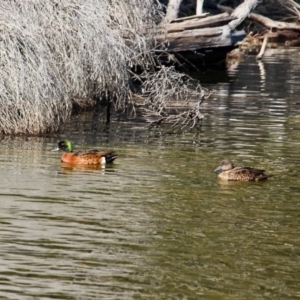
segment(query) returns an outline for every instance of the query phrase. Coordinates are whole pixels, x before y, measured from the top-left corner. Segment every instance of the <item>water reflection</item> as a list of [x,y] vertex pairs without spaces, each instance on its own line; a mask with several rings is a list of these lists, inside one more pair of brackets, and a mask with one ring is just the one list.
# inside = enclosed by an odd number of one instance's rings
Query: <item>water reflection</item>
[[90,165],[79,165],[67,163],[63,163],[62,161],[61,165],[62,169],[63,172],[74,171],[78,171],[78,170],[82,171],[99,170],[105,171],[107,167],[108,168],[111,168],[112,166],[110,165],[108,166],[100,164]]
[[[300,292],[298,282],[299,230],[299,186],[298,171],[299,161],[300,119],[297,114],[299,89],[296,85],[299,56],[279,53],[264,58],[261,65],[256,62],[255,57],[248,57],[226,75],[219,74],[223,82],[213,83],[214,71],[203,74],[202,84],[218,90],[204,105],[201,111],[206,115],[201,130],[174,130],[170,128],[148,128],[133,122],[124,123],[114,122],[107,127],[98,117],[88,114],[76,117],[57,134],[41,137],[18,137],[1,139],[0,148],[0,220],[1,224],[0,249],[0,298],[10,299],[191,299],[294,299]],[[71,139],[78,149],[114,149],[119,156],[115,163],[104,168],[65,165],[60,162],[60,155],[51,151],[58,140]],[[264,169],[275,176],[264,182],[219,182],[213,171],[223,158],[232,158],[237,165],[249,165]]]

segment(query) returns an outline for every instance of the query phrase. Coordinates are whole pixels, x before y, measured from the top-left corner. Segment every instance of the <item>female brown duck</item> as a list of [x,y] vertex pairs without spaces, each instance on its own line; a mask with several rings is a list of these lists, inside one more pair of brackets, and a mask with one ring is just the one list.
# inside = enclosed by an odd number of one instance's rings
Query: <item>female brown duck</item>
[[214,170],[214,172],[218,172],[218,179],[230,181],[258,181],[266,179],[272,175],[269,175],[265,174],[265,170],[257,169],[249,167],[235,167],[230,159],[226,159],[222,161],[221,160],[220,166]]

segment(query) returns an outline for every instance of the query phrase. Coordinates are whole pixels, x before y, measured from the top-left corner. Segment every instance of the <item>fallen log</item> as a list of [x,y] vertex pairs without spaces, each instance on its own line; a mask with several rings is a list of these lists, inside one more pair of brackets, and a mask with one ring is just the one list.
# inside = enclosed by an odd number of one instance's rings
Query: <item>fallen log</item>
[[210,28],[187,30],[179,32],[171,32],[165,35],[157,36],[157,42],[165,44],[165,50],[170,52],[193,51],[206,48],[225,47],[233,45],[245,37],[245,31],[238,31],[232,32],[230,27],[226,24],[225,26]]
[[[202,14],[198,16],[171,20],[163,24],[156,38],[157,45],[162,45],[156,49],[159,51],[172,52],[178,52],[193,51],[210,48],[229,47],[233,47],[237,42],[242,40],[246,35],[243,30],[239,31],[235,30],[236,26],[242,22],[250,13],[253,8],[258,4],[258,0],[246,0],[230,14],[225,12],[214,16],[208,16],[206,17]],[[177,3],[179,2],[173,1],[172,3]]]
[[231,15],[234,17],[236,17],[236,20],[231,21],[229,25],[231,28],[233,30],[246,19],[251,12],[257,5],[259,1],[260,0],[246,0],[242,3],[235,9],[234,10]]
[[199,19],[207,17],[211,14],[208,13],[203,13],[198,15],[194,16],[196,15],[191,16],[183,17],[178,18],[169,20],[168,22],[171,23],[181,22],[186,20],[195,19]]
[[279,21],[275,21],[267,17],[255,13],[251,13],[249,16],[249,18],[261,24],[267,28],[272,29],[287,30],[285,29],[300,31],[300,25],[299,25],[295,23],[290,23]]
[[200,15],[201,17],[200,19],[199,16],[193,16],[193,18],[186,19],[182,21],[179,19],[177,19],[166,25],[166,29],[167,33],[176,32],[180,32],[186,30],[190,30],[204,28],[208,28],[222,26],[237,18],[231,16],[227,13],[224,13],[216,15],[212,16],[208,16],[204,18]]

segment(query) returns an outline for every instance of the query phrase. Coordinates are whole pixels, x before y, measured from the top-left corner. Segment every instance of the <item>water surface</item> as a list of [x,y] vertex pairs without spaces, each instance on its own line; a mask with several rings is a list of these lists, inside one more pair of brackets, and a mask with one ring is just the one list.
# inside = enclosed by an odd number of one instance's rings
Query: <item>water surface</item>
[[[171,128],[147,128],[143,124],[114,122],[108,126],[89,114],[75,117],[56,134],[51,136],[3,138],[0,144],[0,220],[1,224],[0,247],[0,299],[298,299],[300,295],[300,269],[299,265],[300,245],[299,229],[300,201],[299,173],[300,159],[299,149],[300,131],[299,102],[299,53],[292,51],[278,51],[270,50],[260,63],[253,57],[246,57],[240,64],[225,71],[208,71],[199,75],[204,86],[217,91],[201,108],[205,117],[201,130],[176,131]],[[113,149],[120,155],[114,165],[103,168],[89,168],[64,166],[60,163],[59,153],[50,151],[58,141],[70,138],[78,149],[85,148]],[[275,175],[269,181],[254,183],[219,183],[213,171],[224,157],[233,159],[237,163],[265,169]]]

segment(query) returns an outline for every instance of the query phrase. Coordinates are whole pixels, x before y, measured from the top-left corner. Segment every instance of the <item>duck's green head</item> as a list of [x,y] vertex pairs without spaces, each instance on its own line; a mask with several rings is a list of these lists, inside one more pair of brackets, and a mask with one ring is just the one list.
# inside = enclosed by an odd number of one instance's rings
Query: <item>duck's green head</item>
[[56,148],[51,151],[56,151],[60,150],[68,152],[72,152],[74,148],[72,142],[68,140],[64,140],[66,141],[62,141],[58,142],[58,144],[57,148]]

